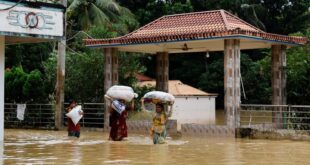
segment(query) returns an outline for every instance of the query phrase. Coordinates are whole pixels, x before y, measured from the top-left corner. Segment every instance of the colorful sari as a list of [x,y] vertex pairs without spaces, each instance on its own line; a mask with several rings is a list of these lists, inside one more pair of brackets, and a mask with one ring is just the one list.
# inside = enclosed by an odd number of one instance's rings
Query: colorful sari
[[110,122],[109,124],[111,128],[110,133],[110,139],[114,141],[120,141],[124,139],[122,138],[128,137],[126,121],[126,119],[128,116],[128,112],[126,110],[124,111],[120,114],[114,110],[113,110],[110,115]]

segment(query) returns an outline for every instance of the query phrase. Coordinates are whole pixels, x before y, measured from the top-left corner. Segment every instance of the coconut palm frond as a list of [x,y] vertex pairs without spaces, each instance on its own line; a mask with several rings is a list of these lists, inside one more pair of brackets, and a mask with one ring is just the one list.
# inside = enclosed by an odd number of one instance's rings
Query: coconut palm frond
[[120,12],[120,7],[118,3],[113,0],[96,0],[96,5],[102,9],[103,9],[107,10],[116,14],[119,14]]
[[95,25],[103,25],[110,21],[109,17],[107,16],[105,12],[104,12],[94,4],[92,4],[89,11],[91,13],[91,17],[93,21],[91,22]]
[[90,16],[87,10],[86,11],[79,15],[79,21],[80,27],[83,28],[81,29],[85,31],[89,29],[90,26],[91,28]]
[[71,3],[70,1],[68,8],[67,6],[66,14],[69,19],[75,12],[79,11],[79,9],[84,0],[71,0]]

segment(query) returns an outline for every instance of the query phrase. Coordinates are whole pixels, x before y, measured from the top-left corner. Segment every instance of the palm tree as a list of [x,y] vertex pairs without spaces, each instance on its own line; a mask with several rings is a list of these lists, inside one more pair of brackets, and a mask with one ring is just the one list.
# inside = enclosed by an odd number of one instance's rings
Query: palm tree
[[68,22],[73,26],[77,26],[77,29],[86,31],[90,29],[90,27],[95,26],[111,26],[112,23],[117,23],[121,22],[125,23],[128,22],[128,18],[134,20],[134,15],[127,9],[121,6],[116,2],[113,0],[69,0],[69,5],[66,13]]

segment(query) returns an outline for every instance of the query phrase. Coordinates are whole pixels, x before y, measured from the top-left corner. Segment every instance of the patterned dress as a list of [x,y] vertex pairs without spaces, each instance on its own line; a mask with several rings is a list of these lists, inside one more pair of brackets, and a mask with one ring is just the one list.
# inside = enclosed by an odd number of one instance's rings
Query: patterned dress
[[114,141],[120,141],[124,139],[122,138],[128,137],[126,121],[127,116],[128,118],[128,114],[127,110],[123,111],[122,114],[120,114],[114,110],[113,110],[110,115],[110,124],[109,124],[111,128],[110,133],[110,139]]

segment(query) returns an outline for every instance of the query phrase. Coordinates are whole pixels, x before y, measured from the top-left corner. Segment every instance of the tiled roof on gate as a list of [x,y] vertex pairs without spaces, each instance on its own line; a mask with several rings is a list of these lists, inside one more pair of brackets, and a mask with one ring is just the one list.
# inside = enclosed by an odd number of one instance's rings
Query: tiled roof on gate
[[214,11],[209,11],[189,13],[170,15],[161,17],[146,25],[126,35],[120,37],[108,39],[89,39],[85,40],[87,45],[131,44],[142,43],[156,42],[185,40],[210,38],[215,37],[223,37],[233,35],[245,35],[249,36],[262,37],[263,39],[287,42],[301,44],[305,44],[307,41],[307,39],[302,37],[296,37],[280,35],[275,34],[267,33],[253,26],[239,18],[228,12],[224,10],[212,10]]
[[142,27],[136,31],[125,36],[126,37],[143,37],[147,36],[149,37],[153,37],[161,35],[179,35],[193,33],[197,33],[219,31],[225,31],[234,29],[238,27],[243,30],[249,30],[255,32],[262,32],[261,30],[250,25],[236,17],[225,11],[221,12],[220,10],[216,10],[218,11],[201,12],[164,16]]

